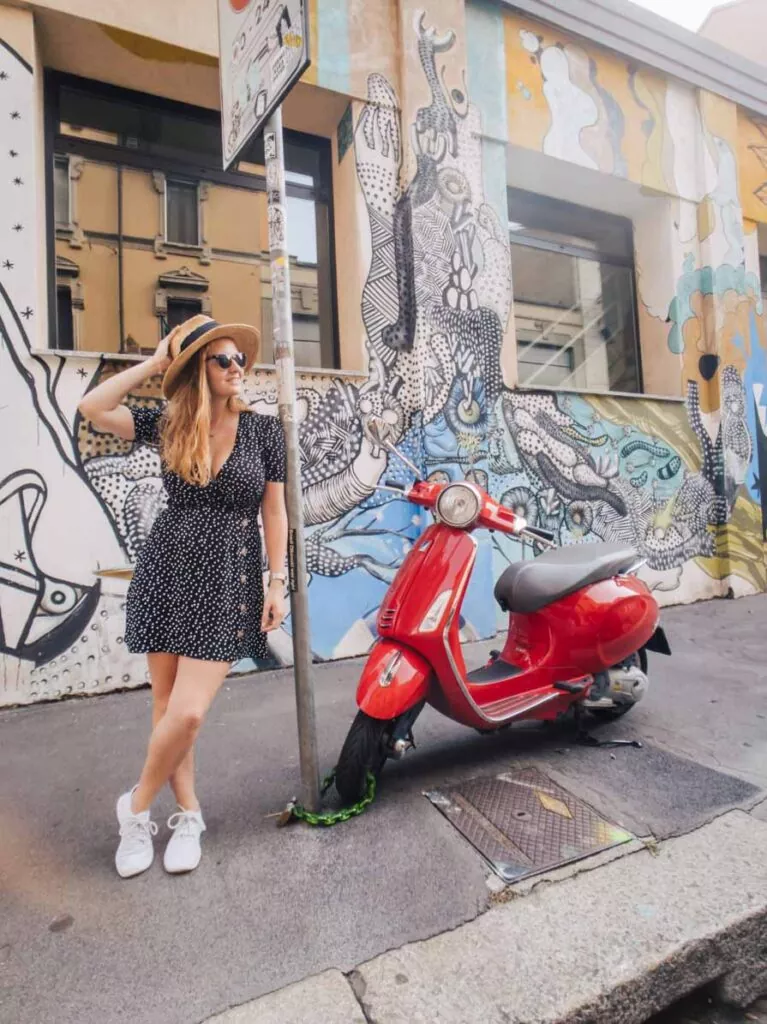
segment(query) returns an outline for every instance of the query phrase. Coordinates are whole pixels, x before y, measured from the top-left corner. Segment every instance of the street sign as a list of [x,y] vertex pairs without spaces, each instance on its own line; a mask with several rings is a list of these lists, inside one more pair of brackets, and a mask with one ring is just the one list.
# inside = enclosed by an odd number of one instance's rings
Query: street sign
[[248,142],[262,131],[268,119],[309,64],[308,0],[218,0],[223,163],[225,169],[229,169]]

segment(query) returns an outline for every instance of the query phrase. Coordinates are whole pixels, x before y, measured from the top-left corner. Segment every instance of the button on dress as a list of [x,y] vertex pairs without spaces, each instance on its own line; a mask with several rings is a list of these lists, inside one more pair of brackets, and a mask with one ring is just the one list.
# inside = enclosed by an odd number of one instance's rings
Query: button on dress
[[[131,653],[166,652],[204,660],[233,662],[243,658],[262,659],[268,656],[266,636],[260,629],[264,600],[262,559],[258,517],[266,481],[285,481],[285,443],[279,419],[243,411],[239,418],[234,447],[215,478],[205,488],[189,484],[162,464],[162,480],[168,496],[167,508],[159,514],[137,558],[134,573],[127,595],[125,642]],[[158,444],[162,410],[131,406],[136,443]]]

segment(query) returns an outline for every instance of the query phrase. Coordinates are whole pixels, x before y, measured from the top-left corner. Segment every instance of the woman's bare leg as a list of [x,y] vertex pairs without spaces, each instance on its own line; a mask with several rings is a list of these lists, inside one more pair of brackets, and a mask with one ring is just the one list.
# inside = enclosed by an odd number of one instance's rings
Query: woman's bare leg
[[208,661],[179,657],[175,679],[165,713],[158,722],[151,735],[147,756],[132,802],[133,813],[140,813],[148,809],[159,791],[178,768],[193,745],[209,707],[229,671],[230,663]]
[[[176,677],[179,659],[178,655],[157,652],[147,654],[153,697],[152,724],[154,729],[165,714]],[[192,746],[169,779],[172,790],[179,805],[186,810],[199,810],[194,784],[194,752]]]

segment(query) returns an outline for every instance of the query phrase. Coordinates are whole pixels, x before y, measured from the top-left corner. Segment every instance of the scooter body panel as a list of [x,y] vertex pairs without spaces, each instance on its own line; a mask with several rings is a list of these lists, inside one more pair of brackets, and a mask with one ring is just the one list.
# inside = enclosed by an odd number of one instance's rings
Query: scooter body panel
[[456,590],[456,581],[466,574],[467,562],[470,575],[476,551],[476,541],[466,532],[434,524],[426,529],[405,558],[381,604],[377,620],[379,636],[396,638],[409,644],[411,637],[415,642],[411,645],[417,649],[418,638],[425,635],[420,630],[426,616],[441,593]]
[[632,576],[620,576],[594,583],[530,614],[511,613],[507,641],[502,653],[503,658],[528,670],[533,669],[547,674],[552,682],[568,680],[574,676],[597,673],[621,662],[646,644],[653,635],[660,619],[658,607],[650,591],[642,581]]
[[432,672],[431,666],[416,652],[398,643],[389,641],[379,641],[371,651],[358,684],[357,695],[357,706],[372,718],[388,720],[398,717],[426,698]]
[[[484,719],[474,711],[463,682],[466,672],[459,636],[459,612],[476,558],[477,542],[469,532],[435,524],[428,528],[408,555],[382,603],[378,618],[378,633],[391,640],[398,640],[404,646],[418,653],[432,668],[439,694],[427,693],[426,699],[449,717],[468,725],[483,725]],[[435,604],[443,595],[447,595],[444,605],[438,615],[434,612]],[[431,612],[434,616],[433,621],[428,621]]]

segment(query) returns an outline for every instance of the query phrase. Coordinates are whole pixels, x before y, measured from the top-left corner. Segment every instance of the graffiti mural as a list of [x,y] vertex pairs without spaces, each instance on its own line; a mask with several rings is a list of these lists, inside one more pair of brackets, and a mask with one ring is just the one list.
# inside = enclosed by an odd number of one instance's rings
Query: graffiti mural
[[749,216],[756,220],[764,218],[767,213],[767,118],[749,114],[744,111],[739,111],[738,120],[738,166],[740,174],[740,188],[745,216]]
[[[318,660],[362,654],[375,639],[376,609],[403,558],[428,522],[421,511],[378,487],[388,479],[407,483],[412,475],[384,446],[393,443],[431,480],[472,479],[565,544],[604,540],[634,544],[646,562],[643,575],[664,602],[765,589],[767,446],[767,341],[758,277],[744,262],[744,239],[727,114],[714,104],[699,112],[677,86],[567,41],[559,42],[524,22],[506,34],[505,60],[515,62],[508,108],[515,141],[551,158],[656,188],[678,201],[672,275],[660,282],[639,266],[640,299],[665,351],[683,371],[684,401],[515,390],[503,384],[504,341],[512,309],[512,267],[505,215],[486,197],[482,111],[473,103],[455,59],[459,30],[434,9],[416,12],[411,27],[421,98],[403,111],[389,65],[367,72],[365,101],[356,106],[352,148],[368,257],[360,300],[369,370],[367,377],[319,374],[298,376],[298,406],[313,652]],[[0,475],[0,645],[4,657],[0,705],[142,684],[146,677],[143,661],[123,651],[124,580],[96,577],[95,570],[133,563],[164,501],[157,450],[96,433],[75,412],[83,392],[125,364],[105,357],[87,359],[34,351],[30,340],[38,299],[35,270],[38,223],[34,191],[33,76],[28,62],[8,48],[0,50],[0,113],[10,131],[0,164],[15,177],[13,217],[0,223],[0,414],[7,438]],[[509,561],[534,556],[527,544],[484,535],[461,626],[464,639],[492,635],[497,625],[491,583]],[[259,368],[246,381],[246,399],[258,412],[276,415],[277,391],[273,375]],[[270,665],[290,663],[290,619],[270,640]],[[704,167],[692,174],[676,139],[689,123]],[[130,400],[146,407],[158,403],[158,381],[151,381]]]
[[12,186],[14,204],[5,206],[0,224],[0,410],[3,444],[0,478],[0,649],[3,655],[0,704],[42,699],[144,680],[144,672],[121,652],[122,618],[119,595],[104,592],[93,568],[125,560],[118,540],[81,466],[73,431],[74,409],[97,364],[74,371],[62,357],[34,352],[30,344],[40,317],[37,269],[39,219],[35,173],[35,138],[36,110],[32,66],[7,43],[0,48],[0,118],[5,126],[0,163]]

